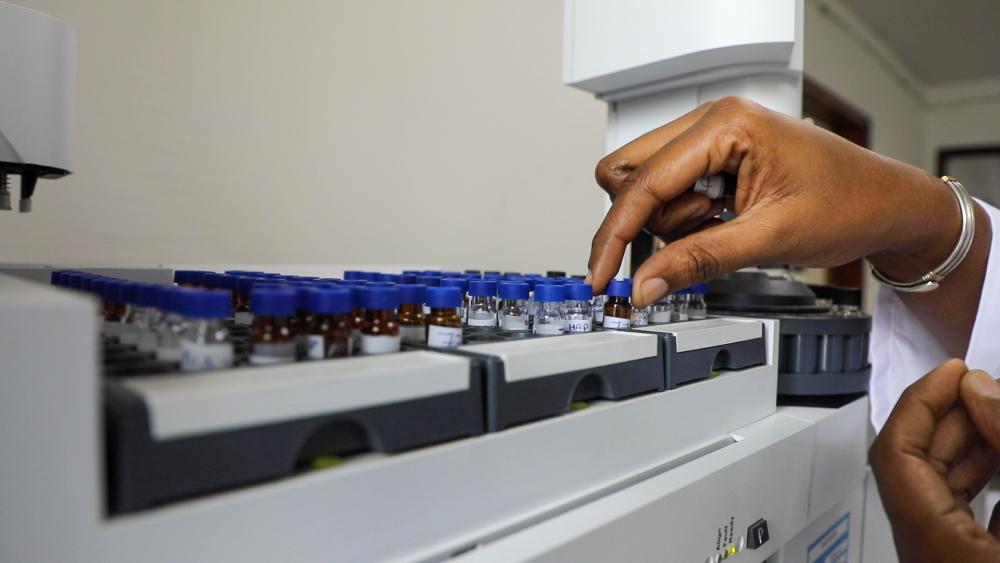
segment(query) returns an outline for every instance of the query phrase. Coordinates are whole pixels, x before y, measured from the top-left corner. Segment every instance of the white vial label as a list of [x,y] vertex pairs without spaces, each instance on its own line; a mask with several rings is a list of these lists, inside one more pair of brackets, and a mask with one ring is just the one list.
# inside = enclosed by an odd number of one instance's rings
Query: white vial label
[[468,318],[468,326],[481,327],[491,327],[496,326],[496,321],[495,317],[491,317],[487,316],[486,318]]
[[426,338],[426,331],[424,326],[420,325],[400,325],[399,330],[402,341],[406,343],[416,343],[421,344],[425,342]]
[[448,348],[460,346],[463,340],[462,329],[455,327],[448,327],[436,325],[429,325],[427,335],[427,345],[433,347],[441,347]]
[[305,349],[306,351],[306,357],[311,360],[317,360],[326,358],[325,339],[322,335],[311,334],[306,337]]
[[604,315],[602,321],[602,326],[606,328],[627,329],[630,325],[630,319]]
[[599,323],[603,323],[604,317],[603,306],[598,306],[594,311],[594,320]]
[[389,353],[400,352],[401,337],[398,335],[373,335],[361,334],[360,339],[360,350],[362,355],[375,355]]
[[521,316],[504,315],[502,318],[502,329],[509,331],[519,331],[528,330],[528,325]]
[[655,323],[670,323],[671,321],[672,313],[669,311],[654,311],[650,317],[650,322]]
[[181,346],[175,347],[166,347],[157,349],[157,359],[162,362],[179,362],[181,359]]
[[250,326],[253,322],[254,316],[251,312],[247,311],[239,311],[235,312],[234,319],[234,324],[242,326]]
[[687,312],[682,312],[674,311],[672,315],[672,322],[681,322],[689,320]]
[[296,342],[288,342],[286,343],[262,343],[254,344],[249,359],[250,363],[254,365],[265,365],[294,362],[296,358]]
[[649,320],[648,315],[645,311],[633,311],[631,318],[631,326],[644,326],[648,325]]
[[567,320],[567,331],[571,333],[589,332],[592,331],[592,318],[583,318],[581,319],[571,319]]
[[181,342],[181,370],[186,371],[193,371],[226,368],[233,367],[233,348],[231,344],[226,343],[208,344],[191,342],[186,340]]
[[535,324],[534,331],[536,334],[545,335],[557,335],[564,334],[565,330],[565,326],[561,323],[550,322],[550,323]]
[[424,304],[422,308],[423,310],[423,314],[426,316],[430,314],[431,309],[429,305],[425,304]]

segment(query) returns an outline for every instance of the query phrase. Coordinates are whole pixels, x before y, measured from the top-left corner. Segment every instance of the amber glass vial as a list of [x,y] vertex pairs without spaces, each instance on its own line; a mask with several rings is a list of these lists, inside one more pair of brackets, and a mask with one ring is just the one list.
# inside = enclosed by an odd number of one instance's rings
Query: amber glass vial
[[633,308],[631,302],[632,282],[629,278],[625,280],[611,280],[606,288],[607,300],[604,306],[604,315],[602,325],[607,328],[629,328]]
[[254,318],[250,331],[251,343],[250,364],[259,365],[292,362],[296,361],[296,343],[292,325],[292,320],[296,312],[297,298],[296,291],[290,288],[273,287],[255,287],[250,293],[250,305]]
[[372,355],[399,352],[401,340],[396,310],[399,306],[400,292],[398,288],[385,286],[368,286],[363,288],[361,292],[362,302],[365,312],[360,331],[360,353],[364,355]]
[[461,345],[463,340],[463,334],[462,330],[463,320],[459,310],[463,303],[462,289],[456,287],[427,288],[426,295],[426,300],[431,309],[427,322],[427,345],[433,347],[451,348]]
[[406,343],[424,343],[426,339],[426,317],[423,312],[423,306],[426,286],[414,284],[403,284],[398,286],[400,291],[400,303],[398,319],[402,341]]
[[310,325],[308,333],[305,358],[311,360],[351,356],[352,352],[351,335],[351,323],[348,315],[352,305],[350,291],[345,289],[325,288],[311,288],[307,294],[306,305],[310,314]]

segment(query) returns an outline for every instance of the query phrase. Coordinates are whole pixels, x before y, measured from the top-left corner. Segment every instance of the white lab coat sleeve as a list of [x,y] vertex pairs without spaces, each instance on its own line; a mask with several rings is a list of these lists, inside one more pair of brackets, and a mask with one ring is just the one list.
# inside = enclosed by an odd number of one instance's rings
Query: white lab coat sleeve
[[[871,354],[872,372],[869,388],[872,423],[877,430],[881,429],[902,392],[912,383],[948,358],[948,354],[916,316],[912,314],[893,290],[880,286],[873,322],[871,341]],[[989,217],[992,234],[986,274],[977,314],[965,360],[970,368],[983,370],[1000,378],[1000,231],[1000,210],[976,200]]]

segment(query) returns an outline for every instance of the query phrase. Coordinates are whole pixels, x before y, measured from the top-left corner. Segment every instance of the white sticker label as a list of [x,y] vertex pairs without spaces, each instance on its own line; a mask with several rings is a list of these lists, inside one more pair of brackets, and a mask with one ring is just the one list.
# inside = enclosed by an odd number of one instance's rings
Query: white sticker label
[[421,344],[425,342],[426,338],[426,330],[424,326],[420,325],[400,325],[399,328],[401,338],[403,342],[410,343],[416,343]]
[[309,334],[306,339],[306,357],[312,360],[324,359],[326,357],[325,340],[324,335]]
[[590,332],[592,331],[592,319],[588,317],[589,318],[576,318],[567,320],[567,331],[571,333]]
[[599,323],[603,323],[604,316],[603,307],[598,307],[594,312],[594,317],[595,321]]
[[442,347],[449,348],[461,345],[463,340],[462,329],[455,327],[447,327],[436,325],[428,325],[427,345],[433,347]]
[[540,324],[536,323],[534,327],[534,333],[542,335],[557,335],[564,334],[565,330],[565,325],[560,322],[552,322]]
[[655,323],[670,323],[671,321],[672,313],[669,311],[654,311],[650,317],[650,322]]
[[680,312],[674,311],[671,318],[673,322],[682,322],[688,320],[688,314],[685,312]]
[[425,304],[424,304],[422,310],[423,308],[423,314],[426,316],[430,314],[431,309],[429,305]]
[[400,351],[401,336],[397,335],[372,335],[362,334],[360,338],[360,350],[362,355],[373,355],[398,352]]
[[254,316],[251,312],[247,311],[236,311],[234,317],[234,324],[242,326],[250,326],[253,322]]
[[505,315],[502,318],[502,329],[509,331],[519,331],[528,330],[528,326],[523,317],[519,316]]
[[181,358],[181,346],[175,347],[165,347],[157,349],[157,360],[164,362],[179,362]]
[[206,344],[193,342],[185,340],[181,344],[181,370],[186,371],[193,371],[228,368],[233,366],[233,348],[231,344],[227,343]]
[[631,326],[644,326],[648,325],[648,314],[643,310],[634,310],[631,315]]
[[468,326],[481,327],[491,327],[496,326],[496,317],[488,317],[486,318],[468,318]]
[[606,328],[627,329],[630,325],[630,319],[604,315],[602,321],[602,325]]
[[250,363],[254,365],[265,365],[294,362],[296,358],[296,342],[288,342],[286,343],[258,343],[253,345],[252,352],[249,357]]

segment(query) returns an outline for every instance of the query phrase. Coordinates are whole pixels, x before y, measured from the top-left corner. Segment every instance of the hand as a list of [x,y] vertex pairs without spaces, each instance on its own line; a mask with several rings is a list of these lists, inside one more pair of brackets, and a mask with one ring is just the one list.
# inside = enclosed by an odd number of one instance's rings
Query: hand
[[[593,240],[589,276],[596,292],[602,290],[620,266],[625,247],[644,227],[658,236],[699,225],[708,226],[669,244],[635,271],[633,301],[643,307],[665,294],[740,268],[778,261],[809,267],[831,267],[870,255],[886,274],[904,280],[915,279],[939,264],[951,251],[959,235],[961,220],[955,198],[940,180],[916,168],[873,153],[808,123],[786,116],[737,97],[703,105],[675,121],[650,132],[604,158],[597,167],[597,180],[615,202]],[[737,191],[731,208],[739,217],[722,225],[709,220],[721,210],[703,195],[686,192],[698,178],[724,171],[738,176]]]
[[868,454],[880,494],[891,524],[900,562],[933,562],[952,561],[975,562],[1000,561],[1000,518],[995,508],[988,531],[973,519],[969,501],[996,475],[1000,462],[1000,384],[982,371],[968,371],[961,360],[950,360],[920,379],[904,392]]

